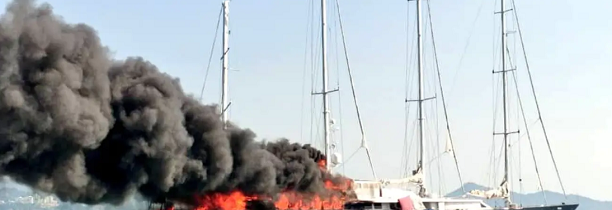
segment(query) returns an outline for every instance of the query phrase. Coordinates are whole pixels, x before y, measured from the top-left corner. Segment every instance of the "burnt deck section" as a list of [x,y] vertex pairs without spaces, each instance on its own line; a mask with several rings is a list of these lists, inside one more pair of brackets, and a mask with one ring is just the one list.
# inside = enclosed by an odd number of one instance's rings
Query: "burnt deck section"
[[[198,208],[196,207],[181,203],[168,201],[162,202],[151,202],[147,210],[194,210]],[[250,200],[252,201],[247,201],[245,210],[282,210],[275,207],[274,203],[270,200]],[[312,209],[315,210],[344,210],[342,209]],[[222,210],[220,209],[208,209],[211,210]],[[351,207],[356,207],[354,203]],[[343,209],[347,209],[346,207]]]
[[[195,206],[179,202],[175,202],[164,200],[157,200],[149,204],[148,210],[194,210],[198,208]],[[275,206],[273,202],[268,200],[253,200],[251,201],[247,201],[245,210],[279,210]],[[208,209],[211,210],[222,210],[220,209]]]
[[149,203],[148,210],[191,210],[195,209],[195,207],[184,202],[172,201],[164,197],[157,197],[159,198],[153,200]]

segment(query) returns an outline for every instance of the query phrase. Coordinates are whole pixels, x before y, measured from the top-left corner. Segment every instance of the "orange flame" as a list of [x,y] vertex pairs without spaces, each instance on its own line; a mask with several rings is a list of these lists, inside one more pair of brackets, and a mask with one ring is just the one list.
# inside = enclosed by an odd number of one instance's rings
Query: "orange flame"
[[325,159],[322,159],[317,162],[317,163],[321,170],[326,171],[326,166],[327,164]]
[[[275,207],[280,210],[291,210],[314,209],[343,209],[344,204],[349,197],[346,192],[352,184],[352,180],[347,179],[345,184],[335,184],[329,180],[325,182],[325,186],[329,194],[324,196],[318,195],[309,195],[300,193],[293,191],[286,191],[280,194],[274,203]],[[249,196],[239,191],[235,191],[227,194],[217,193],[199,196],[198,200],[200,204],[195,210],[245,210],[248,201],[257,200],[270,200],[270,198],[259,196]]]
[[214,210],[218,209],[227,210],[245,210],[247,201],[253,200],[258,198],[251,196],[247,196],[239,191],[235,191],[228,194],[222,194],[218,193],[214,194],[210,194],[202,196],[198,199],[200,206],[194,210]]
[[[336,184],[330,180],[326,180],[324,184],[327,191],[322,195],[303,194],[295,191],[287,190],[279,194],[277,198],[274,202],[275,207],[279,210],[292,210],[315,209],[343,209],[345,202],[352,196],[347,193],[352,187],[353,183],[351,179],[346,178],[344,183]],[[260,196],[254,196],[246,195],[242,192],[238,191],[234,191],[230,193],[216,193],[197,196],[197,200],[200,205],[194,210],[245,210],[247,206],[247,202],[257,200],[271,200],[271,198]],[[317,162],[317,164],[323,172],[326,171],[326,160],[322,159]]]
[[279,198],[275,203],[276,208],[282,210],[290,210],[313,209],[343,209],[344,203],[347,199],[347,196],[345,192],[348,188],[348,186],[340,185],[336,185],[330,181],[325,181],[325,187],[329,190],[331,194],[325,198],[318,195],[314,195],[310,196],[297,193],[298,192],[291,191],[285,192],[281,194]]

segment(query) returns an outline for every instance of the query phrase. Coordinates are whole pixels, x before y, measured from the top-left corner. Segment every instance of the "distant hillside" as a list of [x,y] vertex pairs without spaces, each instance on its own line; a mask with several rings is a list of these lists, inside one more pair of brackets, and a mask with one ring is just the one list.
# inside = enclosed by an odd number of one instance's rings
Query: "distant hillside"
[[[579,203],[579,207],[578,210],[612,210],[612,201],[600,201],[592,199],[587,197],[576,195],[568,195],[568,199],[567,203]],[[544,202],[543,196],[541,192],[524,194],[516,193],[512,192],[511,194],[514,202],[522,204],[524,206],[542,205]],[[555,192],[548,191],[544,191],[549,204],[559,204],[564,202],[564,198],[563,194]],[[464,186],[465,190],[468,191],[476,189],[489,189],[474,183],[466,183]],[[501,206],[505,203],[500,199],[493,199],[485,201],[490,205],[493,206]],[[463,191],[460,188],[446,195],[452,197],[459,197],[464,195]]]

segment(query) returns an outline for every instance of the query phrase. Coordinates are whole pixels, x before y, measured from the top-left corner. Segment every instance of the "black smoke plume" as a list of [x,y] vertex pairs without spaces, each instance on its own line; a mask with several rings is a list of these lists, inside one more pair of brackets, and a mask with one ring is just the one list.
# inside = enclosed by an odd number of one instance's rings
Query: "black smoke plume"
[[91,204],[104,202],[118,204],[137,192],[152,199],[161,196],[172,199],[181,199],[204,193],[240,190],[248,194],[273,195],[286,188],[304,192],[317,192],[324,189],[323,179],[331,175],[321,172],[316,162],[324,157],[319,151],[307,145],[292,144],[287,140],[264,143],[254,141],[256,135],[250,130],[231,125],[224,131],[216,105],[203,105],[184,93],[177,80],[161,72],[152,64],[138,57],[117,61],[111,59],[108,49],[103,46],[95,30],[86,24],[68,24],[55,15],[48,4],[37,5],[31,0],[15,0],[8,5],[0,20],[0,175],[7,175],[36,189],[57,195],[61,200]]

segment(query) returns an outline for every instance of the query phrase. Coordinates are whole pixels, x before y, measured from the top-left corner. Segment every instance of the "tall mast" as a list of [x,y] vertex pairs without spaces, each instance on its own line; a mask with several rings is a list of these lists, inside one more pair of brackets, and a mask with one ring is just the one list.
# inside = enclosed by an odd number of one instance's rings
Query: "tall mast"
[[[507,114],[508,116],[507,109],[507,89],[506,54],[506,49],[507,45],[506,34],[505,6],[505,0],[501,0],[501,31],[502,47],[501,51],[502,61],[501,59],[502,65],[502,74],[503,92],[502,96],[503,100],[503,124],[504,128],[503,132],[504,156],[504,179],[503,177],[505,191],[507,191],[509,178],[509,168],[508,145],[508,129]],[[510,203],[509,195],[506,199],[506,203]]]
[[501,0],[501,9],[499,13],[501,17],[501,58],[501,70],[493,73],[502,73],[502,88],[503,124],[503,137],[504,167],[504,175],[503,180],[501,186],[504,193],[508,193],[504,197],[507,205],[512,204],[508,187],[509,185],[509,160],[508,135],[512,133],[508,129],[508,110],[507,94],[508,90],[507,79],[507,71],[512,70],[506,68],[506,62],[507,36],[506,25],[505,12],[506,14],[505,0]]
[[[506,59],[506,49],[507,45],[506,34],[505,6],[505,0],[501,0],[501,28],[502,50],[501,48],[502,64],[503,96],[503,120],[504,132],[503,137],[504,137],[503,141],[504,147],[504,181],[506,182],[505,187],[507,189],[509,178],[509,173],[508,140],[508,129],[507,114],[508,116],[507,109],[507,84]],[[509,199],[506,200],[509,201]]]
[[330,163],[331,157],[330,136],[329,113],[328,90],[328,80],[327,57],[327,30],[326,0],[321,0],[321,33],[322,55],[322,91],[321,93],[323,97],[323,110],[324,132],[325,155],[326,157],[326,167],[329,172],[331,170]]
[[222,88],[221,105],[222,103],[221,110],[221,115],[222,121],[224,125],[224,128],[226,128],[228,119],[228,115],[227,110],[229,108],[228,99],[228,66],[229,36],[230,31],[229,30],[229,0],[224,0],[222,4],[223,8],[223,38],[222,36],[223,43],[222,50],[223,48],[222,61]]
[[[417,20],[417,35],[418,43],[417,41],[418,53],[418,57],[417,61],[418,69],[418,83],[419,87],[418,94],[418,125],[419,133],[418,131],[419,149],[419,156],[417,166],[417,172],[422,173],[422,177],[425,178],[424,171],[424,135],[424,131],[423,120],[424,122],[423,113],[423,105],[424,99],[423,92],[423,50],[422,27],[422,21],[421,0],[416,0]],[[419,192],[420,196],[425,196],[425,182],[423,181],[421,188]]]

